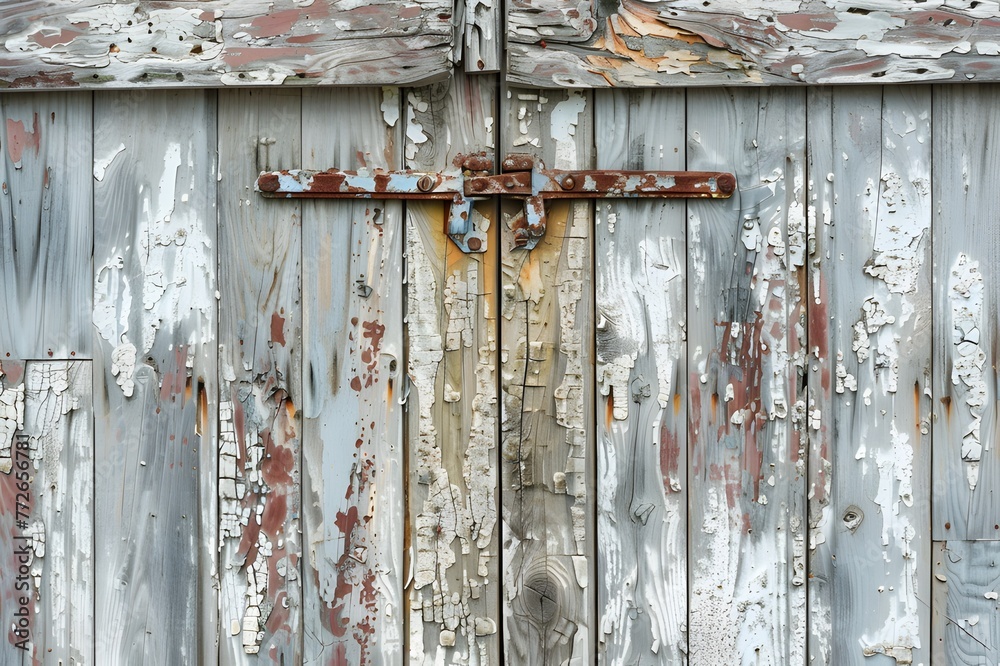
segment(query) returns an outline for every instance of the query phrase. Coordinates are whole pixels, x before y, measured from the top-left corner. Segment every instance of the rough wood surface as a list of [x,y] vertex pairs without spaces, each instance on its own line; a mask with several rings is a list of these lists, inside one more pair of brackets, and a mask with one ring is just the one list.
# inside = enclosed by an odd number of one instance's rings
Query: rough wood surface
[[92,352],[91,312],[93,303],[91,277],[92,233],[92,187],[91,168],[93,143],[91,94],[52,93],[35,95],[3,95],[0,99],[0,190],[0,356],[5,358],[42,359],[90,358]]
[[105,167],[95,180],[95,231],[94,324],[98,337],[95,391],[97,485],[96,490],[96,664],[170,663],[214,663],[217,659],[217,478],[216,207],[216,94],[207,91],[151,94],[100,93],[95,96],[95,159]]
[[951,540],[1000,539],[1000,409],[997,365],[1000,359],[1000,231],[994,221],[1000,211],[996,183],[1000,142],[993,128],[1000,117],[1000,88],[994,85],[979,87],[934,88],[934,175],[931,194],[934,201],[933,255],[934,263],[933,383],[934,493],[933,538]]
[[738,192],[730,201],[689,201],[688,304],[689,476],[690,602],[689,655],[691,664],[803,663],[805,656],[805,465],[804,374],[805,146],[804,90],[689,90],[687,107],[688,165],[690,169],[725,169],[737,174]]
[[107,3],[100,0],[33,0],[7,4],[0,12],[0,88],[147,88],[207,86],[415,84],[446,77],[451,69],[454,7],[450,0],[345,2],[340,0],[318,0],[306,3],[295,0],[205,0],[202,4],[176,1]]
[[[501,270],[501,487],[503,531],[504,660],[512,665],[592,663],[595,657],[594,594],[595,564],[594,528],[593,335],[592,239],[593,205],[563,202],[548,207],[548,229],[544,239],[531,251],[513,249],[512,213],[522,214],[517,202],[505,208],[500,240]],[[566,169],[589,168],[593,161],[592,101],[583,91],[546,91],[513,89],[502,102],[504,152],[531,152],[543,158],[549,167]]]
[[[303,510],[305,663],[344,666],[399,663],[403,656],[404,450],[402,436],[402,415],[406,394],[403,379],[403,222],[400,203],[365,200],[303,203],[303,386]],[[307,168],[399,168],[401,120],[398,88],[306,91],[303,98],[303,165]]]
[[263,199],[251,187],[259,171],[294,168],[301,164],[301,95],[299,90],[244,90],[219,92],[219,160],[226,167],[219,184],[220,400],[219,478],[221,642],[220,664],[256,663],[253,654],[270,663],[301,663],[302,608],[300,567],[301,545],[300,531],[301,501],[299,423],[296,409],[301,392],[300,211],[296,202]]
[[[446,236],[446,209],[441,202],[408,202],[406,231],[408,368],[409,383],[408,416],[409,471],[407,496],[412,578],[409,582],[409,664],[459,663],[484,666],[499,663],[500,602],[497,453],[497,242],[495,201],[485,201],[472,211],[476,227],[487,231],[486,253],[465,254]],[[408,92],[406,102],[406,167],[418,170],[435,171],[454,170],[457,155],[493,150],[495,78],[458,75],[450,82]]]
[[931,658],[933,663],[951,666],[977,666],[1000,663],[1000,610],[997,599],[1000,588],[1000,569],[997,565],[997,545],[990,541],[949,541],[934,543],[933,552],[934,562],[932,586],[933,594],[933,643]]
[[810,474],[810,654],[815,664],[871,664],[869,657],[883,655],[902,663],[926,663],[930,653],[930,531],[931,213],[931,103],[929,87],[877,89],[837,89],[810,94],[810,144],[814,227],[810,300],[810,432],[815,438]]
[[775,2],[731,0],[622,0],[612,4],[591,0],[569,3],[558,0],[510,0],[507,17],[509,81],[519,84],[541,86],[609,87],[755,85],[805,83],[865,83],[880,84],[919,81],[994,81],[1000,79],[996,56],[1000,53],[999,18],[995,4],[972,0],[927,5],[919,0],[873,1],[849,5],[817,0],[780,0]]
[[460,42],[455,45],[465,47],[461,54],[464,64],[464,71],[472,73],[488,73],[500,71],[504,56],[503,51],[504,38],[502,26],[503,12],[505,8],[502,0],[464,0],[464,45]]
[[0,560],[4,574],[0,578],[0,609],[3,631],[0,637],[0,664],[7,666],[38,663],[93,663],[94,617],[93,496],[94,492],[92,387],[91,363],[85,362],[3,360],[0,364]]
[[[684,663],[687,646],[687,385],[685,331],[686,303],[686,207],[683,201],[620,202],[598,202],[595,242],[595,283],[597,331],[597,414],[598,638],[602,663],[620,665]],[[685,91],[602,91],[595,95],[596,168],[679,170],[685,166]]]

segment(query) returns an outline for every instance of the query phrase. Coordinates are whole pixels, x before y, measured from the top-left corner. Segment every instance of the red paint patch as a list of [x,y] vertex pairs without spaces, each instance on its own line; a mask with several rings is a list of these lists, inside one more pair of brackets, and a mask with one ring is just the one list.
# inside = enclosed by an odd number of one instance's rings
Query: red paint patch
[[257,17],[250,23],[249,31],[254,33],[255,37],[274,37],[283,35],[290,31],[293,25],[297,22],[301,15],[301,10],[295,9],[291,9]]
[[785,26],[794,30],[803,31],[811,31],[816,30],[826,32],[832,31],[837,26],[837,22],[831,19],[830,15],[826,14],[780,14],[775,17],[778,22]]
[[284,330],[285,319],[277,313],[272,313],[270,324],[270,335],[272,342],[285,346],[286,342],[284,334]]
[[298,47],[233,47],[226,49],[223,53],[222,58],[227,65],[234,68],[251,63],[262,61],[272,62],[289,58],[304,58],[315,53],[315,49]]
[[77,30],[63,29],[57,34],[46,35],[41,31],[28,35],[30,39],[44,48],[49,49],[58,45],[66,45],[73,41],[76,37],[83,34]]
[[32,123],[32,128],[29,132],[25,127],[23,122],[10,119],[6,120],[7,146],[8,154],[12,162],[16,163],[20,162],[25,148],[32,147],[37,156],[40,149],[40,134],[38,124],[38,114],[35,112]]

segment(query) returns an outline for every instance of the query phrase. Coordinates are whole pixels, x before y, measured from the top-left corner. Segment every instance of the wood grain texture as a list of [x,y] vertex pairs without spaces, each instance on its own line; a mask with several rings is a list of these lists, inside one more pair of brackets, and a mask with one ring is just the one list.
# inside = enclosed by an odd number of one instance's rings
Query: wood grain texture
[[810,159],[813,187],[814,245],[810,295],[810,429],[814,438],[810,477],[810,655],[815,664],[870,664],[870,657],[884,655],[902,663],[926,663],[930,653],[930,475],[931,269],[930,88],[923,87],[875,89],[834,89],[810,93]]
[[934,265],[933,380],[934,495],[933,538],[950,540],[1000,539],[1000,396],[997,367],[1000,358],[1000,295],[996,286],[1000,276],[1000,232],[993,221],[1000,210],[995,179],[1000,145],[994,126],[1000,94],[1000,88],[989,86],[934,89],[933,165],[932,197],[934,201],[933,254]]
[[140,88],[281,85],[309,86],[332,85],[415,84],[446,77],[451,68],[454,33],[452,24],[453,6],[451,0],[428,0],[417,3],[388,0],[361,3],[321,0],[306,4],[292,0],[206,0],[200,3],[172,2],[151,3],[135,1],[116,4],[93,0],[32,0],[7,5],[0,13],[0,88]]
[[[484,666],[499,663],[500,600],[497,453],[497,243],[495,202],[487,200],[472,210],[476,227],[488,232],[485,253],[465,254],[446,236],[446,207],[440,202],[407,202],[406,225],[408,420],[409,467],[407,496],[412,578],[408,589],[409,664],[459,663]],[[493,125],[495,116],[494,77],[456,75],[453,81],[407,92],[406,105],[406,168],[427,171],[457,170],[453,163],[458,155],[494,150]]]
[[460,43],[456,46],[465,46],[461,54],[465,71],[471,73],[491,73],[500,71],[504,55],[504,38],[502,24],[504,5],[501,0],[464,0],[464,45]]
[[217,538],[217,330],[216,94],[195,91],[136,95],[103,92],[95,96],[95,157],[106,166],[102,180],[95,180],[94,323],[99,337],[96,358],[102,371],[95,372],[96,458],[98,485],[96,491],[96,664],[214,663],[217,659],[218,599],[216,576]]
[[0,190],[0,356],[18,359],[88,359],[92,354],[91,314],[93,303],[91,284],[93,231],[92,208],[92,96],[84,93],[53,93],[34,95],[5,95],[0,98]]
[[94,443],[91,363],[84,361],[3,361],[0,365],[0,554],[4,574],[0,579],[0,613],[4,629],[0,641],[0,664],[7,666],[37,663],[92,663],[94,639],[94,564],[93,549]]
[[[598,202],[595,244],[595,281],[597,333],[597,475],[599,655],[602,663],[620,665],[685,663],[687,648],[687,386],[685,330],[686,302],[686,207],[684,201],[617,202]],[[685,91],[601,91],[595,95],[595,129],[597,169],[684,170],[685,161]]]
[[691,664],[803,663],[805,656],[805,464],[804,373],[805,145],[805,94],[794,90],[689,90],[687,94],[688,169],[732,171],[737,176],[738,192],[730,201],[689,201],[688,305],[689,475],[690,612],[689,659]]
[[978,666],[1000,662],[1000,609],[997,598],[1000,587],[1000,570],[997,566],[997,545],[990,541],[949,541],[934,543],[933,550],[933,636],[932,663],[944,666]]
[[[501,493],[503,513],[504,660],[513,665],[592,663],[595,657],[594,597],[595,563],[594,527],[593,318],[592,246],[593,206],[584,202],[549,204],[547,236],[531,251],[513,249],[512,219],[522,208],[515,201],[505,208],[501,239],[501,387],[503,404],[501,430]],[[581,91],[546,91],[512,89],[502,104],[504,152],[532,152],[554,168],[570,169],[591,168],[593,160],[592,106],[590,97]]]
[[878,84],[920,81],[994,81],[1000,79],[995,57],[1000,51],[997,35],[998,17],[995,5],[969,0],[931,6],[916,0],[878,1],[856,6],[836,5],[820,0],[781,0],[776,2],[720,0],[706,4],[703,0],[624,0],[611,4],[586,0],[569,4],[559,0],[510,0],[507,18],[509,80],[518,84],[551,87],[621,87],[871,83]]
[[295,407],[301,393],[301,318],[300,293],[301,215],[297,202],[263,199],[251,189],[257,175],[264,170],[295,168],[301,163],[301,93],[297,90],[244,90],[219,92],[219,159],[226,167],[219,185],[220,401],[219,479],[220,523],[221,633],[220,664],[241,664],[258,662],[295,664],[301,662],[302,610],[300,564],[301,552],[300,526],[301,506],[299,421]]
[[[304,662],[347,666],[400,663],[403,656],[403,559],[404,515],[403,384],[403,217],[399,202],[359,201],[319,201],[303,203],[303,416]],[[400,168],[400,109],[398,88],[370,89],[307,91],[303,98],[303,159],[305,168]]]

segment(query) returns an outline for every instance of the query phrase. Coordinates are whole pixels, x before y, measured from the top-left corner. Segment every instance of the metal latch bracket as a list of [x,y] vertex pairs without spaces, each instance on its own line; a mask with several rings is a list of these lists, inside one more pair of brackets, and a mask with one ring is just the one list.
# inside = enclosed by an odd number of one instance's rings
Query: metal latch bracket
[[264,172],[257,179],[256,188],[263,196],[275,198],[359,198],[425,200],[442,200],[450,207],[446,216],[446,232],[453,242],[466,253],[485,252],[487,247],[486,231],[477,228],[472,215],[473,201],[494,196],[512,196],[524,199],[524,215],[514,222],[514,246],[526,249],[533,249],[545,235],[546,223],[545,201],[549,199],[644,198],[728,198],[736,189],[736,180],[733,174],[722,172],[590,170],[584,171],[550,170],[532,156],[525,154],[508,155],[502,162],[500,175],[490,175],[493,165],[492,160],[486,153],[456,158],[458,169],[442,172],[419,172],[408,170],[311,171],[299,170]]

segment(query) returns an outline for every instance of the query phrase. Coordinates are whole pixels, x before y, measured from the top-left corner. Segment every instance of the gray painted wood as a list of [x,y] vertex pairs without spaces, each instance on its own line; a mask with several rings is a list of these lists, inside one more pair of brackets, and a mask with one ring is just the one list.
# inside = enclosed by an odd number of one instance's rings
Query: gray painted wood
[[242,90],[219,92],[219,160],[226,167],[219,185],[219,275],[220,437],[219,441],[220,563],[220,664],[300,663],[302,646],[301,547],[300,423],[296,406],[301,394],[301,309],[300,298],[301,211],[296,202],[265,199],[253,192],[253,183],[260,171],[295,168],[301,164],[301,94],[299,90]]
[[862,6],[836,5],[823,0],[741,1],[672,0],[564,3],[559,0],[522,0],[508,5],[507,22],[509,81],[535,86],[624,87],[858,83],[882,84],[921,81],[996,81],[1000,76],[995,57],[998,53],[996,6],[971,0],[931,6],[915,0],[867,3]]
[[[400,663],[404,648],[403,607],[404,483],[403,413],[407,392],[403,362],[403,220],[400,202],[360,201],[312,201],[303,204],[302,312],[303,328],[303,433],[304,663],[356,665]],[[307,168],[399,168],[401,143],[400,98],[397,88],[308,91],[303,96],[303,165]]]
[[[487,230],[486,253],[465,254],[446,236],[446,207],[440,202],[407,202],[406,206],[406,292],[409,468],[407,494],[412,580],[408,582],[409,664],[459,663],[476,665],[499,664],[500,604],[497,449],[497,208],[494,201],[484,201],[472,211],[475,227]],[[406,166],[415,170],[432,171],[453,170],[458,155],[494,150],[495,77],[458,75],[451,81],[406,93]]]
[[383,0],[360,3],[346,3],[323,0],[306,4],[292,0],[218,0],[199,6],[173,1],[151,5],[135,2],[117,4],[94,0],[80,2],[31,0],[7,5],[0,13],[0,59],[4,64],[0,88],[139,88],[284,85],[304,86],[329,85],[415,84],[446,77],[451,69],[454,34],[452,0],[429,0],[419,3]]
[[4,360],[0,367],[0,546],[4,574],[0,579],[4,631],[0,645],[0,664],[12,666],[24,664],[93,663],[94,642],[94,604],[93,501],[94,494],[92,384],[90,362]]
[[150,95],[102,93],[95,96],[95,159],[106,166],[101,179],[95,179],[94,322],[99,338],[95,359],[101,370],[95,373],[96,459],[95,527],[96,595],[96,664],[211,663],[217,661],[217,437],[216,162],[216,94],[202,91]]
[[460,41],[456,46],[463,46],[462,57],[465,71],[469,73],[491,73],[500,71],[502,62],[505,57],[503,50],[504,39],[502,22],[505,5],[497,0],[464,0],[464,45]]
[[935,665],[950,666],[981,666],[1000,662],[1000,608],[996,598],[1000,589],[1000,569],[996,544],[990,541],[943,541],[934,543],[933,606],[932,660]]
[[80,359],[92,356],[91,316],[93,304],[91,284],[92,222],[92,95],[55,92],[35,95],[3,95],[0,99],[0,183],[0,258],[0,357],[30,359]]
[[930,88],[923,87],[875,89],[838,89],[810,94],[810,144],[815,218],[813,263],[818,266],[810,285],[810,374],[814,400],[809,409],[811,434],[816,436],[810,483],[811,656],[817,664],[869,664],[871,656],[888,655],[900,662],[925,663],[930,654],[930,475],[931,269]]
[[934,494],[933,509],[933,538],[945,540],[1000,539],[1000,410],[997,365],[1000,354],[1000,295],[996,287],[1000,274],[1000,232],[994,222],[1000,209],[996,185],[998,138],[994,130],[1000,89],[992,86],[934,89],[933,165],[932,195],[934,202],[933,253],[934,264],[933,379]]
[[[595,654],[594,422],[592,237],[593,206],[585,202],[560,202],[548,206],[548,230],[544,239],[531,251],[513,249],[512,217],[522,209],[515,201],[505,206],[500,238],[501,284],[500,359],[502,412],[501,435],[501,494],[503,510],[502,584],[504,597],[503,647],[505,664],[593,663]],[[503,152],[533,152],[553,168],[586,169],[593,164],[593,109],[591,97],[580,91],[543,91],[513,88],[502,102]]]
[[[686,204],[682,201],[612,202],[598,202],[595,242],[595,282],[597,333],[597,468],[598,634],[600,663],[620,665],[685,663],[687,648],[687,357],[684,326],[686,311]],[[595,95],[595,131],[597,168],[683,170],[685,163],[685,91],[601,91]]]
[[690,462],[688,466],[690,585],[689,659],[692,664],[802,663],[805,657],[805,426],[802,413],[804,288],[805,228],[805,92],[788,89],[760,90],[689,90],[687,98],[688,169],[732,171],[737,176],[738,192],[730,201],[689,201],[687,318]]

